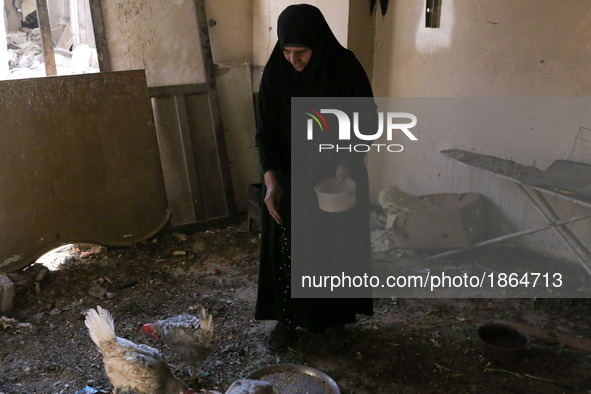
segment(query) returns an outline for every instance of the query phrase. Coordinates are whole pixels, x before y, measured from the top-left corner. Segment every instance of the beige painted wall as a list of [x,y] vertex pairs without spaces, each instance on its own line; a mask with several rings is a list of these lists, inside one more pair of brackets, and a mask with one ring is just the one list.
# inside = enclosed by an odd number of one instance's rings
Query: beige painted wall
[[[109,49],[114,70],[145,69],[149,86],[161,86],[204,82],[198,34],[195,19],[193,0],[103,0],[102,4]],[[214,63],[240,64],[252,61],[252,0],[212,0],[206,2],[206,11],[210,24],[209,31]]]
[[[193,0],[102,0],[103,15],[113,70],[145,69],[149,87],[200,83],[206,82],[203,71],[198,32],[196,24]],[[237,207],[240,212],[246,210],[247,194],[247,184],[259,181],[258,163],[254,146],[254,109],[250,79],[250,67],[252,63],[253,17],[252,0],[206,0],[205,4],[213,59],[219,69],[217,75],[220,104]]]
[[237,211],[242,212],[247,211],[248,193],[248,185],[261,182],[257,150],[255,146],[255,123],[250,64],[245,63],[241,65],[223,66],[218,67],[216,75],[220,104],[229,159],[230,169]]
[[[481,0],[477,1],[443,0],[440,29],[424,29],[425,3],[412,0],[400,0],[392,3],[385,18],[377,17],[373,85],[377,96],[410,97],[500,97],[589,96],[591,92],[591,28],[591,0],[582,0],[569,2],[514,0]],[[475,191],[482,193],[488,198],[494,233],[499,234],[540,225],[545,223],[515,187],[510,183],[455,164],[438,153],[441,149],[458,148],[497,156],[544,169],[555,160],[565,158],[579,126],[591,127],[591,120],[581,117],[546,123],[534,118],[525,119],[519,115],[496,120],[485,113],[470,113],[469,119],[451,135],[420,135],[417,147],[392,157],[376,154],[370,157],[372,199],[376,199],[378,191],[387,184],[397,184],[408,192],[416,194]],[[573,258],[571,254],[550,230],[521,240],[524,244],[543,252]],[[591,240],[591,224],[587,221],[575,225],[575,232],[589,244]],[[573,204],[551,199],[562,215],[577,213],[582,210]]]
[[380,14],[379,9],[379,5],[375,4],[378,10],[374,9],[373,13],[370,13],[370,9],[369,2],[365,0],[349,0],[349,14],[348,25],[347,48],[353,51],[365,70],[371,80],[373,75],[374,49],[376,14]]
[[[527,0],[443,0],[441,27],[437,29],[424,29],[425,3],[412,0],[391,1],[387,14],[369,16],[368,3],[361,0],[310,0],[322,10],[339,41],[354,50],[370,74],[376,96],[411,97],[519,97],[542,96],[588,96],[591,89],[591,74],[587,71],[591,60],[591,0],[561,2],[542,0],[533,3]],[[542,223],[529,204],[510,184],[461,167],[439,155],[441,149],[451,148],[472,149],[544,168],[556,159],[565,157],[578,126],[591,126],[572,122],[564,127],[554,124],[533,123],[529,130],[515,129],[510,124],[478,123],[478,114],[452,135],[421,136],[416,153],[385,158],[375,154],[369,157],[372,197],[376,202],[379,189],[394,182],[410,193],[420,194],[450,191],[480,191],[485,195],[494,217],[493,233],[502,233]],[[203,82],[192,0],[103,0],[106,28],[115,70],[146,68],[149,86]],[[245,62],[253,65],[253,89],[257,90],[261,71],[276,41],[276,21],[279,14],[287,5],[300,2],[285,0],[205,0],[208,19],[216,22],[209,27],[214,63],[241,69]],[[229,75],[240,75],[239,69],[225,75],[223,101],[225,124],[238,125],[244,117],[251,116],[248,103],[241,103],[239,114],[229,109],[234,105],[229,98],[235,87]],[[549,231],[527,238],[529,244],[541,250],[566,255],[561,243]],[[240,145],[228,150],[253,152],[251,142],[238,130],[234,136]],[[591,241],[591,225],[582,221],[574,229]],[[579,207],[557,201],[562,215],[579,212]],[[243,156],[230,158],[236,168],[251,162]],[[239,96],[248,101],[248,90],[241,84]],[[251,168],[246,178],[256,176]],[[375,42],[371,38],[375,22]]]
[[253,34],[253,0],[206,0],[206,11],[210,24],[209,31],[212,48],[213,60],[215,64],[237,64],[238,67],[242,67],[244,62],[252,64],[253,60],[252,42]]
[[21,14],[14,5],[12,0],[4,0],[2,9],[0,12],[2,15],[2,20],[0,21],[3,25],[3,30],[0,34],[3,34],[7,32],[16,32],[21,26]]
[[23,0],[21,5],[23,18],[27,16],[30,13],[35,11],[37,6],[36,5],[36,0]]
[[199,83],[204,81],[193,2],[186,0],[102,0],[104,22],[113,71],[137,69],[145,69],[149,87],[158,86]]
[[444,0],[440,29],[424,29],[424,4],[411,0],[401,0],[392,3],[386,17],[377,19],[375,79],[381,82],[379,91],[380,95],[409,96],[571,96],[588,95],[591,90],[591,75],[588,70],[591,47],[591,2],[587,0],[561,2],[542,0],[533,3],[526,0],[482,0],[476,1]]

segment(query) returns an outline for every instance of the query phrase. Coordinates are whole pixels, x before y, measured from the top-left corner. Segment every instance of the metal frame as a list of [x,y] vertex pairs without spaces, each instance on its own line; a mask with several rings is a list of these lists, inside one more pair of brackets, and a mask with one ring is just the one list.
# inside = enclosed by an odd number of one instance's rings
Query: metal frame
[[479,155],[474,153],[456,150],[442,152],[445,156],[453,159],[465,165],[481,169],[493,175],[515,183],[518,188],[532,204],[536,210],[545,220],[547,225],[540,227],[520,231],[483,241],[467,247],[448,251],[427,257],[425,260],[431,260],[460,253],[464,251],[520,237],[549,229],[553,230],[570,249],[574,252],[582,266],[590,276],[591,274],[591,253],[589,250],[566,225],[578,221],[586,219],[591,217],[591,213],[577,216],[562,220],[544,196],[544,194],[552,195],[572,202],[585,207],[591,208],[591,202],[582,200],[565,191],[559,190],[551,190],[539,187],[523,184],[519,179],[465,162],[458,158],[452,153],[459,153],[462,155]]

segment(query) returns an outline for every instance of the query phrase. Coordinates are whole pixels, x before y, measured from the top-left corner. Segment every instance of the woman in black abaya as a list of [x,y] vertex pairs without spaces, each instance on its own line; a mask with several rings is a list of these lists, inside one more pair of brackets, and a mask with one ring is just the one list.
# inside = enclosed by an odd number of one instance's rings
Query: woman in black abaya
[[[256,140],[264,183],[265,202],[262,217],[259,283],[255,317],[259,320],[277,320],[278,324],[267,339],[267,346],[275,351],[287,347],[296,327],[301,327],[316,333],[327,331],[329,335],[329,350],[337,353],[348,349],[348,342],[343,325],[356,322],[356,314],[373,314],[372,298],[348,299],[311,299],[290,297],[290,257],[291,135],[291,97],[372,97],[373,93],[367,76],[354,54],[339,44],[320,11],[314,6],[302,4],[287,7],[278,18],[278,41],[264,70],[259,91],[260,114],[257,123]],[[369,266],[369,198],[368,177],[361,153],[343,158],[333,155],[325,155],[324,163],[310,163],[310,185],[309,212],[320,219],[310,230],[312,234],[320,227],[323,233],[317,236],[322,237],[334,222],[319,210],[313,188],[315,182],[335,176],[340,180],[349,177],[356,181],[356,205],[348,214],[361,218],[362,226],[354,226],[348,230],[348,247],[338,253],[356,253]],[[330,250],[326,249],[323,258],[330,255]]]

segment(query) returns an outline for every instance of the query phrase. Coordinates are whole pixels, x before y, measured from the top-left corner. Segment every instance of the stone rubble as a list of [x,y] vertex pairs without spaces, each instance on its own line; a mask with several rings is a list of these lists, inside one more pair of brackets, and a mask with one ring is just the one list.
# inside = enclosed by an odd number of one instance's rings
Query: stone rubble
[[[8,79],[26,78],[35,77],[42,77],[46,75],[44,61],[43,47],[40,30],[39,28],[23,28],[22,31],[14,32],[7,32],[7,41],[9,65],[9,72]],[[92,73],[100,73],[96,49],[84,44],[75,47],[70,51],[59,48],[54,48],[57,70],[57,75],[66,75]]]

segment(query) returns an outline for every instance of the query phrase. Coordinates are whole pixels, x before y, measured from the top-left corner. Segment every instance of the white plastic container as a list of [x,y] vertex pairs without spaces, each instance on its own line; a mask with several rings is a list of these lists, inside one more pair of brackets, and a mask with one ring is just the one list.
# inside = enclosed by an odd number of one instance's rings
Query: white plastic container
[[337,178],[332,178],[319,182],[314,188],[317,194],[319,207],[322,211],[334,213],[347,211],[356,205],[355,195],[356,183],[349,177],[339,184],[337,182]]

